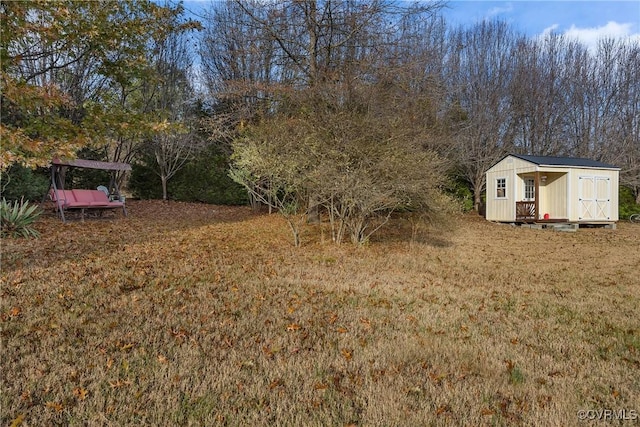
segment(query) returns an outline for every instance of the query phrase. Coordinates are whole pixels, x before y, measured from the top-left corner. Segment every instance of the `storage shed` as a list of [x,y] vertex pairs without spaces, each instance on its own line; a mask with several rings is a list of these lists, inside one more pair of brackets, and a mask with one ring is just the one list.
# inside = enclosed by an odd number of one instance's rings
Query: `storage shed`
[[588,159],[580,158],[536,156],[511,154],[506,156],[490,168],[486,173],[486,219],[491,221],[524,223],[545,222],[563,222],[583,224],[612,224],[618,221],[618,205],[619,167]]

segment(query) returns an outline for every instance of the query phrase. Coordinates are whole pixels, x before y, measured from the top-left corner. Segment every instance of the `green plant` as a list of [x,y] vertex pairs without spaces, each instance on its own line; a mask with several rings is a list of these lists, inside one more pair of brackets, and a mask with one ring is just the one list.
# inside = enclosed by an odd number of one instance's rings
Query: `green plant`
[[3,197],[10,201],[16,201],[22,198],[29,201],[41,201],[48,189],[51,181],[48,177],[48,171],[42,168],[33,170],[15,163],[5,171],[0,172],[0,189]]
[[473,208],[473,194],[468,185],[463,179],[459,178],[451,182],[449,186],[444,191],[458,201],[463,212],[470,212]]
[[620,186],[619,191],[619,219],[628,219],[633,214],[640,213],[640,205],[635,203],[635,197],[632,190],[629,188],[624,186]]
[[38,238],[40,233],[32,226],[40,216],[42,212],[37,205],[31,204],[23,199],[18,202],[8,202],[4,197],[0,203],[0,211],[1,233],[3,237],[7,236],[16,237],[31,237]]
[[[169,184],[169,198],[176,201],[199,202],[221,205],[247,205],[247,194],[244,188],[230,179],[227,174],[228,164],[228,157],[215,147],[210,147],[202,152],[195,158],[185,164],[184,168],[178,171]],[[150,166],[156,160],[147,154],[142,156],[139,162],[133,164],[133,170],[129,181],[128,188],[134,196],[143,199],[162,199],[162,190],[160,178],[155,174]]]
[[509,376],[509,382],[514,385],[523,384],[525,381],[525,376],[521,369],[515,365],[512,360],[508,359],[509,360],[505,360],[506,365]]

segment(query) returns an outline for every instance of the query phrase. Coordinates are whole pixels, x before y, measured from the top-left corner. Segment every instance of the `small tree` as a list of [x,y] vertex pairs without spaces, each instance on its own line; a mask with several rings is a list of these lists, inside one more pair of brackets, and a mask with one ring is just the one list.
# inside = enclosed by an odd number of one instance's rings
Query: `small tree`
[[275,208],[285,216],[294,235],[294,242],[299,245],[300,226],[304,223],[306,214],[316,206],[308,204],[309,196],[328,211],[334,242],[340,244],[347,233],[354,244],[362,244],[387,222],[393,212],[404,209],[435,209],[442,206],[441,187],[446,179],[445,164],[434,152],[424,148],[430,138],[429,125],[419,113],[423,110],[421,102],[396,104],[387,84],[376,88],[369,86],[362,88],[358,105],[329,102],[324,106],[316,99],[314,104],[290,102],[290,117],[274,116],[249,127],[242,137],[235,140],[232,146],[233,150],[231,176],[259,200]]
[[[263,122],[249,129],[233,142],[232,164],[229,177],[246,188],[252,198],[278,211],[287,221],[293,236],[293,242],[296,247],[301,244],[300,235],[306,216],[309,185],[308,181],[312,158],[306,155],[305,150],[311,148],[311,144],[306,144],[303,135],[306,123],[295,119],[283,120],[264,120]],[[311,141],[308,137],[306,143]]]
[[446,182],[445,162],[433,152],[423,148],[424,138],[430,138],[423,127],[408,122],[394,114],[382,116],[369,109],[367,113],[352,112],[335,115],[327,122],[322,124],[324,136],[316,146],[312,174],[313,178],[307,181],[316,185],[312,191],[318,195],[329,215],[334,243],[340,244],[347,233],[354,244],[363,244],[388,221],[394,211],[410,209],[433,209],[442,208],[440,187]]
[[150,149],[156,161],[154,171],[161,178],[163,200],[168,200],[168,182],[194,155],[202,146],[196,133],[183,130],[174,126],[160,132],[152,138],[149,144]]

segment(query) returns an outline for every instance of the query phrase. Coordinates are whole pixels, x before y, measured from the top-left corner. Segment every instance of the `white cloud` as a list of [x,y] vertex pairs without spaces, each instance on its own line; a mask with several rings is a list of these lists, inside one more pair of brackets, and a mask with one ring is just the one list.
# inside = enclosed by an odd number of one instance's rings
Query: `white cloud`
[[542,38],[544,38],[550,34],[554,32],[559,28],[559,24],[554,24],[544,29],[541,35]]
[[[563,33],[569,38],[579,40],[590,49],[595,49],[599,40],[604,38],[625,39],[635,40],[640,42],[640,33],[632,33],[634,24],[628,23],[618,23],[614,21],[609,21],[606,25],[598,27],[584,28],[580,28],[573,25]],[[556,29],[558,25],[556,25],[544,30],[545,32]]]
[[514,9],[513,4],[509,2],[503,7],[495,7],[491,9],[487,12],[487,16],[490,17],[496,16],[502,14],[512,12]]

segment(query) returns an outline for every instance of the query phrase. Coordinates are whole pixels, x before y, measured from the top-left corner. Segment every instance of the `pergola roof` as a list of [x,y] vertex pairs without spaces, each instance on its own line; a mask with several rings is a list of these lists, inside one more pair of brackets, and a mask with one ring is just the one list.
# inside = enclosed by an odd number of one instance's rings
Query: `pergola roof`
[[62,166],[67,166],[83,168],[97,169],[101,170],[120,171],[127,171],[131,170],[131,165],[126,163],[105,162],[90,160],[79,159],[69,160],[53,159],[51,164]]

